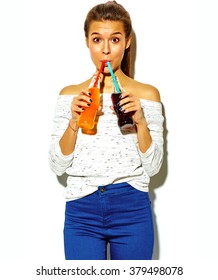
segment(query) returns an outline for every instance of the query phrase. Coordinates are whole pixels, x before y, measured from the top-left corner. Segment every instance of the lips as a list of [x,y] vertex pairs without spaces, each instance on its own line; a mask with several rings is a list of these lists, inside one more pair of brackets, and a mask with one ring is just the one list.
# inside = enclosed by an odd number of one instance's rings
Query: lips
[[104,63],[104,67],[107,67],[107,63],[108,61],[111,62],[110,60],[101,60],[102,63]]

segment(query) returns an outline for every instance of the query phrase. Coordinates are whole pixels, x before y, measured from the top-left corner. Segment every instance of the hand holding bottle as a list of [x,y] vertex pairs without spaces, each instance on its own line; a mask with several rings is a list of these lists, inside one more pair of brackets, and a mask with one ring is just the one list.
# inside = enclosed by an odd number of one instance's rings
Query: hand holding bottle
[[122,91],[120,95],[120,98],[119,103],[120,109],[123,113],[130,114],[133,120],[136,125],[141,123],[145,121],[144,115],[142,110],[141,105],[140,99],[136,97],[136,96],[129,92]]
[[93,76],[93,78],[88,89],[88,92],[83,92],[83,96],[81,93],[81,100],[80,98],[82,108],[81,109],[80,115],[78,119],[78,126],[83,129],[87,130],[91,130],[94,126],[95,124],[95,120],[98,109],[100,102],[100,80],[95,77],[97,76]]
[[71,104],[71,109],[72,119],[76,121],[78,121],[79,118],[81,113],[85,110],[86,107],[90,107],[91,102],[92,102],[90,94],[88,90],[81,91],[79,95],[74,96],[74,97]]

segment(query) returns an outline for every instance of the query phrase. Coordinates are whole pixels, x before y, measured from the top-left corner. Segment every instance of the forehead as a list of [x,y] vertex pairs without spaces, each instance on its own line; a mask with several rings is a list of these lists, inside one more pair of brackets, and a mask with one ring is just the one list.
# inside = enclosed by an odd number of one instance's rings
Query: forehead
[[120,21],[112,21],[106,20],[108,21],[92,21],[89,28],[89,35],[91,35],[93,33],[98,33],[103,35],[106,34],[112,34],[118,32],[124,35],[125,35],[123,23]]

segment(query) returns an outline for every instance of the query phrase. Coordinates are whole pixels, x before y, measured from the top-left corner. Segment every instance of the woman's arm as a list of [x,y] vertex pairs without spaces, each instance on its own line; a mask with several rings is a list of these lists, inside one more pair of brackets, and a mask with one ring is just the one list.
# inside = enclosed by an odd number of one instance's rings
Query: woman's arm
[[138,123],[136,124],[137,130],[138,142],[139,148],[142,153],[145,153],[149,148],[152,142],[152,138],[150,134],[150,132],[148,128],[146,120],[145,119]]
[[157,101],[148,105],[143,108],[139,98],[127,92],[122,93],[123,100],[120,104],[125,112],[133,112],[133,119],[135,122],[137,130],[138,143],[139,153],[143,165],[148,175],[152,176],[159,172],[159,170],[162,164],[163,154],[163,124],[162,107],[160,101],[160,97],[159,93],[156,89],[152,87],[152,91],[153,92],[149,93],[150,101]]
[[79,95],[75,96],[74,97],[71,104],[71,114],[72,116],[64,133],[59,142],[61,150],[64,155],[68,155],[72,153],[74,151],[76,143],[78,131],[79,128],[77,123],[80,115],[85,109],[83,108],[90,106],[91,102],[90,95],[88,91],[82,91]]
[[63,155],[67,155],[72,154],[75,148],[77,137],[79,127],[78,126],[77,121],[71,118],[69,121],[69,123],[64,133],[59,142],[60,148]]
[[83,91],[78,95],[59,95],[55,111],[54,121],[53,119],[54,125],[52,135],[51,143],[49,151],[49,163],[52,170],[56,175],[61,176],[72,163],[74,155],[74,151],[77,139],[78,129],[77,121],[80,114],[83,110],[83,107],[87,107],[90,100],[88,92]]
[[[137,128],[137,132],[139,148],[142,153],[146,152],[150,146],[152,142],[152,138],[150,134],[150,131],[148,127],[147,122],[142,109],[140,99],[134,95],[128,92],[122,92],[122,98],[120,102],[123,111],[127,112],[132,112],[133,114],[132,116]],[[157,89],[153,87],[151,87],[149,94],[149,96],[150,100],[158,102],[160,101],[160,95]],[[148,97],[148,92],[147,95]]]

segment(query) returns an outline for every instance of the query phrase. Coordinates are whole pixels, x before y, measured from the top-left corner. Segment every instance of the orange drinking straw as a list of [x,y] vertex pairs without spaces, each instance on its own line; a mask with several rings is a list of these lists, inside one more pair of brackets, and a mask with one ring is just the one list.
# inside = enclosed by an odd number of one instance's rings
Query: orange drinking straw
[[93,87],[96,87],[98,82],[98,80],[103,69],[105,64],[105,62],[102,62],[101,66],[98,73],[96,77],[96,79],[94,83]]

